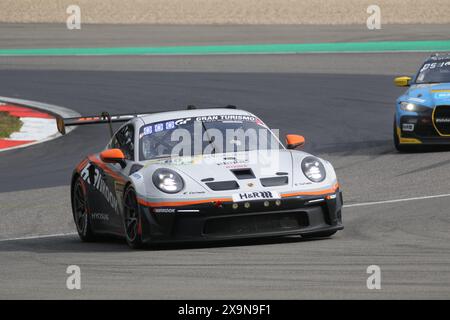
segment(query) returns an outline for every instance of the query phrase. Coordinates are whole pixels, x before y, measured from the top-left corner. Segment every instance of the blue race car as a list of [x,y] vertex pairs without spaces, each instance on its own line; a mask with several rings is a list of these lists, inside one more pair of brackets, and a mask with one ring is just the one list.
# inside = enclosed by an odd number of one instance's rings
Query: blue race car
[[420,145],[450,144],[450,53],[444,54],[434,54],[427,59],[413,78],[404,76],[395,78],[396,86],[409,87],[407,91],[397,99],[393,130],[394,142],[395,146],[398,151],[408,151]]

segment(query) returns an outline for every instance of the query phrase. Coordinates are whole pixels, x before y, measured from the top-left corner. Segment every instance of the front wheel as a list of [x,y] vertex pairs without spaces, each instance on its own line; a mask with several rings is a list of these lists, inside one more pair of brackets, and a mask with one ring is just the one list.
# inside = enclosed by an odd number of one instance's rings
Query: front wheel
[[85,187],[84,182],[79,176],[75,182],[73,186],[72,193],[72,209],[74,221],[75,222],[78,234],[81,240],[87,242],[95,241],[96,239],[95,235],[92,229],[91,219],[89,213],[89,209],[86,190]]
[[140,213],[139,206],[134,188],[130,187],[126,191],[124,197],[124,220],[125,236],[127,243],[131,248],[136,249],[143,247],[141,232],[141,218]]

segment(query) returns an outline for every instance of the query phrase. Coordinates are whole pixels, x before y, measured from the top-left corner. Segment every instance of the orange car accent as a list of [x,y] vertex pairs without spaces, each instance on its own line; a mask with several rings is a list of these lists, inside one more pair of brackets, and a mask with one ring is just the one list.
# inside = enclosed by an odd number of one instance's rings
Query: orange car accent
[[304,145],[305,143],[305,138],[302,136],[293,134],[290,134],[286,135],[286,145],[291,148],[293,148]]
[[208,203],[221,202],[231,202],[233,198],[220,198],[204,199],[200,200],[184,201],[179,201],[157,202],[149,202],[143,199],[139,198],[138,199],[138,203],[142,205],[150,207],[177,206],[184,206],[191,205]]
[[121,160],[125,159],[125,157],[123,151],[120,149],[109,149],[102,151],[100,154],[100,159],[105,162],[107,162]]
[[307,191],[297,192],[282,194],[281,196],[282,198],[289,197],[298,196],[305,195],[303,196],[318,195],[323,195],[336,192],[339,187],[339,185],[337,182],[332,188],[323,190],[315,191]]
[[91,162],[92,162],[99,167],[109,174],[116,180],[122,183],[126,183],[126,179],[111,169],[103,162],[95,156],[92,155],[88,157]]
[[87,121],[92,121],[101,120],[101,118],[99,117],[80,117],[82,118],[78,118],[76,121],[80,122]]

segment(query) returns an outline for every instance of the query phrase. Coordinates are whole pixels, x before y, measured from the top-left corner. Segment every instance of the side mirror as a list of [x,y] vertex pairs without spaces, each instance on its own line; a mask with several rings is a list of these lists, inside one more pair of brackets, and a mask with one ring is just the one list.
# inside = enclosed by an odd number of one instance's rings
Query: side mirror
[[103,162],[110,163],[119,163],[123,169],[126,165],[125,160],[125,156],[122,150],[118,149],[107,149],[100,153],[100,158]]
[[300,135],[299,135],[290,134],[286,135],[286,143],[287,149],[294,149],[303,146],[305,143],[305,139],[304,137]]
[[403,77],[396,77],[394,80],[395,85],[401,87],[406,87],[410,85],[411,77],[405,76],[401,76]]

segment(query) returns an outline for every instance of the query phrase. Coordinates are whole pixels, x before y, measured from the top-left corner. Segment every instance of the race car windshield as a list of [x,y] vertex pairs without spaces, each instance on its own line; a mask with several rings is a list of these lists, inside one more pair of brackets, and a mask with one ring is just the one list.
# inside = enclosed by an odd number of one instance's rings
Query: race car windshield
[[208,154],[262,150],[270,150],[283,148],[273,133],[267,128],[263,122],[254,116],[242,115],[213,115],[199,117],[176,119],[145,125],[140,130],[140,160],[148,160],[158,158],[177,156],[191,156],[203,154]]
[[441,83],[450,82],[450,59],[444,59],[436,62],[432,61],[432,62],[428,61],[423,65],[418,74],[415,82],[418,84],[435,83]]

